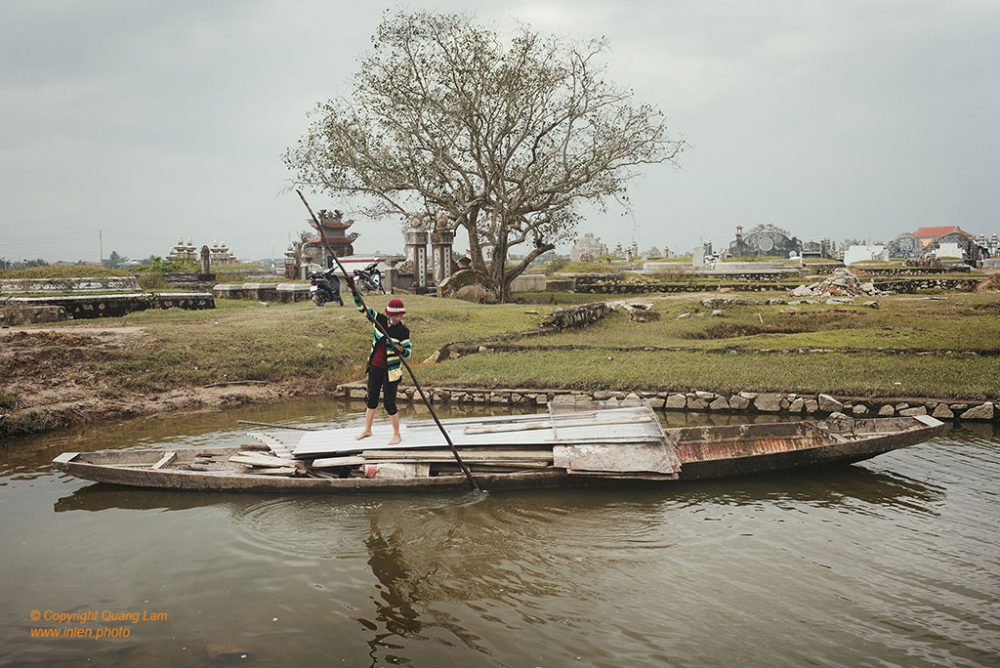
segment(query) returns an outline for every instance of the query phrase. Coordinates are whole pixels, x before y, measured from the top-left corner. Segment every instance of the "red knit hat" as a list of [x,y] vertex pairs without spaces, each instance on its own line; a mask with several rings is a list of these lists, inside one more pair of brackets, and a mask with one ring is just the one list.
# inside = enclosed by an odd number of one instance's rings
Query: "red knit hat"
[[388,315],[400,315],[405,313],[405,307],[403,301],[398,298],[393,298],[389,300],[384,312]]

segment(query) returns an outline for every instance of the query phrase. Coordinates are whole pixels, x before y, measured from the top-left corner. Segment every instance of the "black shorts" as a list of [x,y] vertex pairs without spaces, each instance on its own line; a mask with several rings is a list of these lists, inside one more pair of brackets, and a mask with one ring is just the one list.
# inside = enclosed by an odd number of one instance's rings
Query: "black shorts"
[[384,397],[385,412],[389,415],[395,415],[398,411],[396,399],[399,381],[388,382],[388,370],[369,366],[368,371],[366,404],[369,409],[377,409],[380,392]]

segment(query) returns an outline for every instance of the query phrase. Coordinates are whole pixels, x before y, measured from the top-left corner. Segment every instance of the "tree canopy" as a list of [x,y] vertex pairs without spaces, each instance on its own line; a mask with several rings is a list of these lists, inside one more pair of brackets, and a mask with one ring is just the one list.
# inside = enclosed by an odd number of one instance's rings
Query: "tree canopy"
[[[662,112],[648,105],[634,103],[632,92],[608,80],[601,59],[609,46],[603,37],[574,42],[543,35],[523,25],[507,42],[494,30],[479,25],[467,16],[398,12],[387,14],[373,37],[373,50],[361,60],[350,95],[319,104],[305,136],[284,155],[298,182],[353,201],[361,212],[374,218],[423,212],[430,219],[441,210],[447,213],[450,228],[467,230],[473,268],[484,273],[502,297],[509,297],[509,283],[538,256],[573,236],[583,201],[603,207],[609,199],[627,202],[625,186],[641,165],[675,160],[685,143],[669,138]],[[519,261],[508,261],[509,250],[524,243],[527,250]]]

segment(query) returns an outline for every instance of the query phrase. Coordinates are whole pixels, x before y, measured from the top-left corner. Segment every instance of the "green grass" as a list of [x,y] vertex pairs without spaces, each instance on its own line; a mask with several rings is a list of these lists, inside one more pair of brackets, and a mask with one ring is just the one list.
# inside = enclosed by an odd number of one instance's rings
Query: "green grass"
[[[311,303],[273,304],[265,308],[254,302],[219,299],[215,310],[199,311],[170,310],[138,312],[116,320],[122,324],[141,326],[147,333],[140,344],[101,368],[100,372],[114,387],[142,391],[161,391],[184,385],[203,385],[215,382],[242,380],[298,381],[329,386],[362,376],[372,328],[352,306],[318,308]],[[447,343],[488,338],[500,334],[536,328],[551,307],[539,306],[528,309],[518,304],[491,306],[409,295],[406,299],[408,310],[407,322],[414,345],[413,361],[422,360]],[[381,296],[368,298],[370,306],[381,311],[389,297]]]
[[446,386],[502,387],[557,387],[586,390],[601,389],[630,390],[636,389],[705,390],[728,392],[744,391],[774,391],[821,392],[867,396],[900,396],[957,397],[969,399],[997,398],[1000,358],[995,357],[958,360],[941,356],[907,357],[874,353],[777,355],[742,353],[708,355],[696,352],[604,351],[600,350],[554,351],[531,350],[511,353],[483,353],[420,369],[421,382]]
[[94,277],[107,276],[129,276],[134,272],[123,269],[114,269],[89,265],[45,265],[47,266],[34,267],[23,269],[12,269],[0,270],[0,279],[26,279],[59,278]]
[[[722,307],[723,317],[710,317],[713,307],[705,307],[696,299],[651,301],[662,319],[647,323],[634,323],[626,315],[616,314],[586,329],[513,341],[534,346],[679,347],[698,349],[794,350],[800,348],[819,348],[879,350],[919,349],[964,351],[1000,350],[1000,299],[995,293],[950,293],[940,301],[908,296],[878,297],[879,309],[850,305],[803,304],[795,306],[755,304]],[[763,301],[766,295],[739,295],[741,299]],[[691,317],[677,318],[686,312]]]
[[[692,299],[652,300],[662,320],[639,324],[617,313],[590,327],[548,335],[511,339],[509,343],[522,349],[463,357],[422,371],[429,382],[443,385],[639,389],[771,390],[875,395],[986,398],[1000,397],[1000,297],[1000,293],[949,293],[942,301],[902,296],[879,297],[880,309],[842,305],[763,305],[722,306],[723,317],[709,316],[711,309]],[[745,299],[761,300],[760,295],[737,295]],[[680,350],[642,350],[650,347]]]

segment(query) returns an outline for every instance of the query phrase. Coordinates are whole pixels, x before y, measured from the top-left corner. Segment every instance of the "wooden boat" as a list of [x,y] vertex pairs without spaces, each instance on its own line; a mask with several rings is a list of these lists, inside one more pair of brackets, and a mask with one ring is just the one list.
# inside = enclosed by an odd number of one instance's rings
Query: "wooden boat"
[[[482,489],[581,486],[626,481],[653,483],[738,476],[820,464],[851,463],[922,442],[942,430],[945,424],[929,416],[855,419],[847,418],[763,424],[662,429],[649,404],[560,408],[550,405],[550,414],[443,420],[444,426]],[[377,431],[370,440],[355,441],[356,428],[250,433],[259,443],[236,447],[66,452],[53,459],[53,467],[80,478],[119,485],[208,491],[327,492],[466,489],[468,484],[435,424],[427,421],[406,424],[403,442],[397,446],[382,445],[389,434]]]

